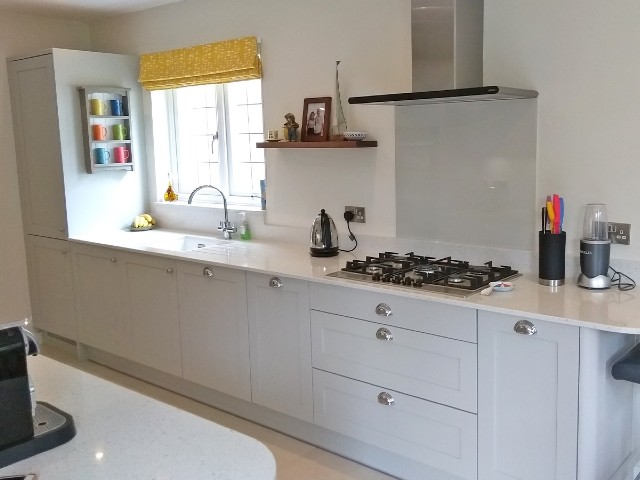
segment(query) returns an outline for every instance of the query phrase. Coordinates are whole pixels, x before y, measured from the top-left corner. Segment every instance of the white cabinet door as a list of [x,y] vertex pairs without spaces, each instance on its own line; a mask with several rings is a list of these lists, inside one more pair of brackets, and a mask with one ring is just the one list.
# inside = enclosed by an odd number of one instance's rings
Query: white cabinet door
[[246,280],[244,271],[194,263],[178,262],[178,282],[180,305],[180,325],[183,367],[183,375],[186,379],[247,401],[251,400],[249,341],[246,296]]
[[250,341],[252,402],[309,422],[313,421],[313,404],[310,333],[309,298],[308,282],[294,279],[251,273],[247,273],[248,306]]
[[82,245],[74,247],[74,281],[76,296],[79,341],[86,344],[117,355],[123,355],[126,349],[124,347],[125,316],[122,311],[121,290],[121,271],[118,267],[119,252],[109,249]]
[[77,328],[75,312],[75,304],[71,255],[67,241],[28,235],[27,238],[30,291],[34,325],[38,328],[71,339],[77,339]]
[[63,172],[58,123],[58,116],[52,54],[8,62],[11,97],[21,201],[25,233],[63,239],[67,237],[67,223]]
[[576,478],[578,410],[579,327],[532,320],[526,325],[526,320],[513,316],[480,311],[478,321],[478,480],[568,480]]
[[127,343],[125,356],[134,361],[177,376],[182,376],[176,264],[174,260],[149,255],[135,254],[122,254],[119,268],[125,269],[122,296],[126,303],[124,307],[127,323],[126,333]]

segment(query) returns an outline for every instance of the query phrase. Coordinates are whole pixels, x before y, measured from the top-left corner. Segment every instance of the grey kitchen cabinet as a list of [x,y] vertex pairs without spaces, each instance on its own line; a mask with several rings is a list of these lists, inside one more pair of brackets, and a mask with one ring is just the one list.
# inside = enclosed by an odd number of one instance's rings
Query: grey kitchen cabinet
[[127,253],[118,255],[121,281],[121,297],[124,301],[125,341],[125,356],[134,361],[177,376],[182,376],[182,366],[180,344],[179,311],[176,264],[175,260],[149,255]]
[[121,271],[118,264],[121,252],[106,248],[84,245],[76,245],[73,252],[74,274],[74,282],[76,294],[76,304],[78,320],[78,340],[82,343],[122,357],[127,353],[125,345],[126,318],[121,293]]
[[78,340],[82,343],[170,374],[178,376],[182,375],[180,344],[177,279],[175,261],[150,255],[126,253],[118,250],[78,244],[74,249],[74,274],[77,297],[78,329]]
[[28,256],[29,288],[33,312],[32,311],[34,325],[39,329],[74,340],[77,338],[77,330],[72,262],[70,247],[68,241],[28,235],[26,241]]
[[247,310],[246,280],[244,271],[196,263],[178,262],[177,266],[180,309],[180,331],[183,373],[185,379],[247,401],[251,401],[251,392],[248,321]]
[[247,272],[247,290],[251,367],[251,384],[252,402],[305,421],[313,422],[313,406],[309,301],[309,289],[308,282],[295,279]]
[[67,216],[61,144],[55,79],[52,55],[42,55],[8,62],[8,66],[20,193],[24,229],[25,233],[47,237],[63,239],[67,238]]
[[576,479],[577,450],[580,341],[579,327],[542,321],[524,319],[509,315],[480,311],[478,321],[478,375],[480,380],[478,391],[478,480],[555,480]]
[[[477,476],[477,442],[476,389],[477,381],[476,310],[439,304],[387,294],[312,283],[310,289],[314,411],[315,424],[404,458],[402,467],[394,467],[388,472],[412,480],[426,478],[475,480]],[[388,464],[396,464],[397,457]]]

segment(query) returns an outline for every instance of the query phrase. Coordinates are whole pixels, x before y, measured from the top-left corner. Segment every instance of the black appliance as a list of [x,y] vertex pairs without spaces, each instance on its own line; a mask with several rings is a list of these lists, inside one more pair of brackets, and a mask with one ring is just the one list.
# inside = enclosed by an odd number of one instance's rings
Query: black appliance
[[349,104],[367,104],[390,105],[398,106],[449,103],[518,99],[535,98],[539,95],[537,91],[491,85],[493,86],[485,86],[433,91],[381,94],[348,98]]
[[384,252],[375,257],[367,256],[365,260],[357,260],[347,261],[346,266],[339,271],[329,274],[328,276],[374,283],[379,283],[407,288],[436,292],[461,297],[466,297],[478,292],[488,286],[490,282],[505,280],[521,275],[509,266],[496,266],[490,261],[480,265],[473,265],[466,261],[456,260],[449,257],[440,258],[416,255],[412,252],[402,255],[392,252]]
[[611,280],[608,275],[610,258],[610,249],[611,241],[608,235],[608,226],[606,206],[603,204],[588,204],[586,207],[583,228],[583,236],[580,240],[580,261],[581,273],[578,278],[578,286],[590,289],[606,289],[611,287]]
[[39,348],[34,336],[27,329],[17,326],[0,329],[0,413],[0,468],[53,448],[68,441],[75,436],[75,428],[72,417],[50,405],[43,402],[34,402],[33,397],[33,388],[30,384],[27,368],[27,356],[39,354]]

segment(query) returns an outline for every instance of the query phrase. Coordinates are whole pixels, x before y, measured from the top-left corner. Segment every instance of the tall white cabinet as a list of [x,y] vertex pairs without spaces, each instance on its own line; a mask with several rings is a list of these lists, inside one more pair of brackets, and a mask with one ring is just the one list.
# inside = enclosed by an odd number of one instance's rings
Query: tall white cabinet
[[55,79],[52,55],[41,55],[35,57],[9,62],[12,110],[14,118],[14,129],[23,221],[26,233],[47,237],[63,239],[67,237],[67,220],[62,155],[59,132],[59,121],[57,109]]
[[[131,89],[130,108],[134,132],[143,132],[141,90],[137,81],[138,71],[138,58],[131,56],[59,49],[48,50],[7,59],[7,63],[15,139],[22,216],[25,235],[61,240],[89,231],[125,228],[134,216],[144,210],[147,202],[145,168],[139,168],[135,172],[117,171],[102,172],[98,175],[87,175],[85,167],[85,157],[82,138],[83,131],[78,86],[106,85]],[[42,288],[45,278],[55,278],[57,272],[52,270],[54,263],[67,271],[71,267],[68,259],[63,266],[51,256],[44,259],[43,241],[26,242],[32,246],[37,244],[37,249],[28,248],[29,280],[33,319],[35,327],[76,339],[75,319],[71,315],[62,330],[51,318],[50,309],[55,307],[52,303],[51,293]],[[56,286],[57,298],[65,297],[73,305],[74,291],[66,281]],[[135,142],[136,158],[144,158],[144,142]],[[53,241],[48,248],[55,249],[57,244]]]

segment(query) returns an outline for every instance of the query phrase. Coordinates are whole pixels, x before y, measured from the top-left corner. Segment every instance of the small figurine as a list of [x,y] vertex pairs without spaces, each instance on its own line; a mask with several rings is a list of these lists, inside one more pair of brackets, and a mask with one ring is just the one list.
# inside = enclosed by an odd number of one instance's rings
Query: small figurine
[[283,117],[287,120],[283,127],[287,130],[287,137],[288,141],[292,142],[297,141],[297,129],[299,128],[299,124],[295,121],[295,117],[292,113],[288,113]]

